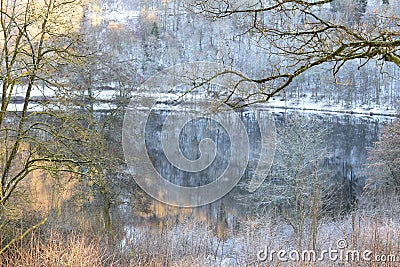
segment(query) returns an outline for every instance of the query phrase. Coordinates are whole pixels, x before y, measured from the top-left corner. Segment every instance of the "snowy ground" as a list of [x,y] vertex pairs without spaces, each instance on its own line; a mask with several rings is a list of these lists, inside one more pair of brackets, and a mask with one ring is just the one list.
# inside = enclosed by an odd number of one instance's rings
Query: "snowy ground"
[[[254,107],[264,109],[273,109],[279,112],[283,112],[286,110],[293,110],[313,112],[320,112],[338,114],[338,113],[368,116],[381,116],[394,117],[398,116],[399,111],[392,107],[385,105],[367,105],[352,107],[347,107],[341,104],[328,105],[321,101],[315,99],[309,95],[304,95],[299,99],[283,99],[279,97],[275,97],[267,103],[258,104]],[[105,89],[100,90],[93,90],[93,96],[95,100],[94,110],[109,110],[115,108],[112,100],[120,93],[115,90]],[[32,101],[29,105],[29,111],[40,111],[44,109],[44,105],[37,103],[42,100],[46,100],[57,101],[57,97],[53,90],[48,88],[35,88],[31,94]],[[159,101],[167,105],[171,108],[170,102],[179,104],[181,100],[179,94],[163,93],[136,92],[132,97],[134,99],[138,97],[150,97],[159,99]],[[25,96],[25,90],[18,87],[13,94],[12,98],[7,110],[12,111],[21,111],[23,107],[23,100]],[[196,99],[201,98],[198,94],[194,95],[188,94],[186,98],[191,97]],[[179,105],[173,105],[175,109],[179,109]],[[47,103],[46,108],[51,107]]]
[[389,107],[385,105],[372,105],[370,106],[366,105],[355,107],[345,107],[339,104],[337,105],[327,105],[321,102],[322,101],[317,101],[307,94],[306,96],[302,97],[300,101],[296,100],[284,100],[277,98],[272,99],[267,103],[260,106],[266,106],[270,108],[285,109],[291,109],[309,111],[316,111],[336,113],[356,114],[363,115],[372,116],[376,115],[383,116],[396,116],[400,113],[395,109],[393,107]]

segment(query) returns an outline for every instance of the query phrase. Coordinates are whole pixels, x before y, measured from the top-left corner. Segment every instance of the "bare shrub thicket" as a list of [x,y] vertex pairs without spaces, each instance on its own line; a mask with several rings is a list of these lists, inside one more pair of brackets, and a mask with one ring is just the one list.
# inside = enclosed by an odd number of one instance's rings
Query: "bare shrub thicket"
[[294,116],[285,118],[284,127],[278,127],[277,147],[273,166],[270,174],[261,189],[255,195],[255,201],[259,207],[257,211],[271,212],[284,219],[296,234],[298,242],[298,246],[301,247],[303,242],[303,237],[309,229],[313,238],[315,247],[319,225],[319,221],[327,211],[327,208],[332,207],[331,199],[333,195],[332,183],[328,179],[325,168],[324,163],[328,155],[326,139],[326,131],[315,121],[309,122],[297,115],[292,115]]
[[379,194],[386,198],[390,194],[398,194],[400,187],[400,120],[396,120],[393,124],[389,124],[385,126],[379,139],[369,151],[368,166],[370,173],[370,177],[366,185],[367,192],[374,194]]
[[[297,238],[291,226],[283,220],[278,221],[264,216],[248,218],[241,221],[237,229],[231,229],[225,238],[218,238],[214,232],[214,226],[201,223],[189,218],[180,222],[160,223],[155,225],[147,224],[126,226],[123,230],[124,236],[117,245],[110,243],[106,235],[93,231],[84,233],[76,231],[62,234],[43,227],[28,235],[22,242],[14,243],[11,249],[1,255],[0,262],[1,266],[110,266],[292,266],[382,266],[382,262],[378,262],[375,257],[388,257],[384,266],[398,266],[398,257],[394,263],[391,257],[400,250],[400,221],[380,214],[363,211],[356,211],[340,219],[320,219],[319,224],[319,233],[316,240],[315,259],[294,261],[289,260],[285,262],[279,260],[276,253],[272,258],[262,262],[256,257],[261,249],[267,252],[283,250],[287,252],[313,250],[313,239],[310,231],[306,229],[302,247],[298,246]],[[323,259],[318,260],[323,250],[338,250],[337,259],[332,260],[326,255]],[[346,259],[346,251],[359,251],[360,259]],[[371,251],[371,261],[362,260],[361,255],[366,250]],[[345,248],[340,249],[337,244],[338,240],[344,240]]]

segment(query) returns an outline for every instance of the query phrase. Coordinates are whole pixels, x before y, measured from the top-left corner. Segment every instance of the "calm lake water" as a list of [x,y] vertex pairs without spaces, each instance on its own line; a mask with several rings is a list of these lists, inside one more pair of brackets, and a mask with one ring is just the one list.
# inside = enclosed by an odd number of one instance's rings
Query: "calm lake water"
[[[322,143],[327,147],[328,155],[324,159],[324,165],[326,169],[325,178],[337,187],[338,201],[337,208],[342,211],[350,210],[353,206],[357,197],[361,193],[367,174],[364,167],[367,159],[367,148],[372,146],[377,139],[384,123],[389,123],[394,119],[389,117],[376,117],[321,113],[281,111],[272,109],[267,112],[274,117],[277,132],[286,126],[286,119],[298,116],[302,125],[314,124],[314,129],[319,129],[324,132]],[[193,120],[186,124],[179,134],[179,146],[186,157],[191,160],[197,160],[201,155],[199,144],[206,137],[214,142],[216,151],[214,161],[200,172],[187,172],[181,170],[169,162],[163,151],[161,143],[161,134],[154,134],[161,132],[165,120],[172,111],[157,108],[152,114],[146,126],[146,143],[149,157],[157,170],[163,177],[169,177],[170,182],[184,186],[197,186],[206,184],[211,182],[222,173],[230,160],[230,139],[223,127],[214,122],[204,118]],[[173,218],[177,219],[191,216],[207,222],[229,228],[234,228],[240,220],[258,212],[258,206],[251,194],[240,185],[248,183],[258,159],[260,138],[260,130],[255,119],[256,114],[247,110],[237,111],[247,129],[250,145],[250,159],[240,183],[231,191],[221,199],[208,205],[196,208],[177,208],[166,205],[154,200],[149,200],[153,203],[147,213],[140,213],[137,218],[145,218],[158,221],[167,218]],[[267,110],[256,110],[257,116],[261,114]]]

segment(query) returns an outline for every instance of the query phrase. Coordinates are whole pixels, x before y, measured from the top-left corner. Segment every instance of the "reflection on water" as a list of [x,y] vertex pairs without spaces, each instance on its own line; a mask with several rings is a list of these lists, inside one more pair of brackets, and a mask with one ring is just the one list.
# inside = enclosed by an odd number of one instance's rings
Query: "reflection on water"
[[[192,171],[188,171],[178,167],[166,156],[165,149],[167,149],[162,143],[162,137],[161,133],[166,119],[170,114],[177,111],[153,109],[150,115],[146,125],[145,137],[147,152],[151,161],[159,174],[174,184],[187,187],[200,186],[205,185],[214,181],[222,175],[237,156],[232,152],[232,142],[244,142],[244,136],[238,136],[230,135],[221,123],[209,117],[199,117],[195,119],[186,119],[185,114],[178,116],[173,118],[180,121],[173,121],[178,125],[183,124],[183,128],[173,132],[164,131],[165,135],[177,135],[179,142],[179,148],[183,156],[193,162]],[[246,170],[242,178],[251,178],[259,160],[261,137],[259,124],[264,122],[257,122],[255,115],[250,109],[243,111],[238,111],[239,117],[245,128],[247,136],[249,140],[249,158]],[[201,164],[198,162],[201,157],[206,157],[207,164]],[[242,176],[241,171],[238,167],[237,175]],[[241,127],[239,125],[233,125],[233,129]],[[231,125],[236,121],[232,120],[234,122],[227,122]]]
[[[327,129],[326,134],[329,155],[325,160],[326,176],[338,190],[343,202],[337,204],[340,209],[350,209],[354,202],[356,196],[360,191],[366,176],[364,169],[367,155],[366,148],[372,146],[373,142],[377,140],[381,124],[380,118],[364,117],[357,117],[349,115],[318,114],[306,113],[299,116],[305,125],[312,120],[321,128]],[[197,160],[201,155],[200,143],[204,138],[208,139],[215,143],[215,156],[214,161],[199,173],[181,171],[169,162],[162,150],[161,137],[159,133],[166,118],[171,111],[156,109],[152,114],[146,126],[148,133],[154,133],[146,137],[148,153],[157,171],[165,177],[171,177],[170,181],[176,184],[186,186],[194,186],[203,185],[211,182],[223,171],[230,159],[230,139],[226,132],[219,124],[206,118],[201,118],[188,122],[179,134],[179,146],[184,156],[191,160]],[[141,217],[147,217],[159,222],[166,218],[173,218],[177,220],[190,216],[216,225],[216,229],[234,228],[240,220],[257,212],[257,205],[249,198],[242,198],[249,194],[242,186],[237,185],[233,190],[221,199],[208,205],[196,208],[179,208],[166,205],[154,200],[149,200],[148,210],[146,214],[141,213]],[[246,128],[250,144],[250,160],[240,184],[246,184],[252,176],[258,160],[260,140],[260,129],[255,122],[255,114],[241,109],[239,113]],[[285,126],[285,117],[293,114],[274,113],[274,118],[278,129]],[[265,112],[257,109],[257,114]]]

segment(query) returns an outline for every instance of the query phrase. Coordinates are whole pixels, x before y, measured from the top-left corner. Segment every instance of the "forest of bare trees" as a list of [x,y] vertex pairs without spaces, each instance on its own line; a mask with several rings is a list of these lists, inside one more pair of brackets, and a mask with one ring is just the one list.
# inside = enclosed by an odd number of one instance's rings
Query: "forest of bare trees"
[[[400,126],[398,116],[400,112],[400,3],[395,0],[255,0],[245,1],[223,0],[1,0],[0,7],[0,101],[0,266],[259,266],[256,253],[261,249],[307,249],[322,250],[343,236],[349,249],[374,249],[374,253],[390,254],[398,251],[400,214],[398,194],[400,185]],[[168,67],[196,61],[222,63],[226,68],[215,76],[234,76],[237,86],[212,93],[213,97],[243,112],[245,107],[289,106],[294,109],[310,106],[316,110],[363,114],[376,121],[372,135],[350,118],[348,123],[359,134],[339,148],[332,140],[332,124],[324,126],[310,115],[298,116],[296,112],[284,114],[277,130],[277,149],[272,170],[261,189],[251,194],[243,187],[236,188],[226,202],[217,202],[198,209],[171,207],[155,201],[139,188],[128,171],[122,149],[123,116],[130,100],[141,94],[140,85],[153,75]],[[364,154],[351,146],[361,135],[369,140]],[[360,153],[362,174],[350,166]],[[336,152],[350,146],[346,161]],[[252,84],[247,91],[238,90],[240,83]],[[314,266],[334,266],[328,260]],[[250,203],[243,206],[231,206],[225,203]],[[354,183],[353,176],[358,174],[361,178]],[[283,266],[275,260],[270,266]],[[397,266],[400,259],[386,266]],[[306,261],[295,266],[308,266]],[[214,77],[202,82],[212,83]],[[246,214],[247,205],[253,206]]]

